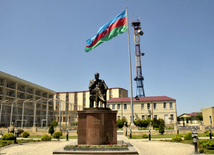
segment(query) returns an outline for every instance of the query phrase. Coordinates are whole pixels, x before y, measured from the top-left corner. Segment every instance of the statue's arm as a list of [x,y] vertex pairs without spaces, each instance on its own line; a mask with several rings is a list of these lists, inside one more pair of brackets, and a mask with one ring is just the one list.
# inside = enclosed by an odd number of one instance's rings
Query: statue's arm
[[106,85],[104,80],[102,80],[103,86],[104,84],[104,89],[107,90],[108,88],[108,86]]
[[93,81],[92,79],[89,84],[89,90],[92,90],[93,86],[94,88],[95,83],[94,79]]

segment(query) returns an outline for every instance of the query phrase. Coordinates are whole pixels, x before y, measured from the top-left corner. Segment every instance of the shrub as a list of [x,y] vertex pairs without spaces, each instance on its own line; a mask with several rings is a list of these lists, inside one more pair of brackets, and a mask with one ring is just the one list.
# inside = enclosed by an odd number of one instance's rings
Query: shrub
[[51,141],[51,136],[47,135],[43,135],[41,138],[42,141]]
[[51,137],[54,132],[54,125],[52,123],[49,128],[48,133],[52,134],[51,135]]
[[26,132],[23,132],[22,136],[25,138],[29,137],[30,135],[28,131],[24,131]]
[[172,142],[178,142],[182,141],[182,137],[180,135],[176,135],[176,136],[172,138]]
[[187,133],[184,137],[184,140],[193,140],[192,135],[192,133],[191,132]]
[[154,128],[154,130],[159,130],[159,128]]
[[208,141],[203,143],[202,144],[203,148],[209,149],[210,150],[214,150],[214,142]]
[[25,131],[23,129],[19,129],[19,131],[18,135],[20,135]]
[[7,133],[2,136],[2,140],[13,140],[14,138],[14,134],[12,133]]
[[142,137],[143,138],[147,138],[150,137],[146,134],[143,134]]
[[168,130],[170,130],[174,128],[170,126],[171,127],[167,127]]
[[58,131],[54,133],[53,136],[55,138],[59,139],[60,137],[61,135],[62,137],[62,132]]
[[[209,136],[209,130],[207,130],[204,132],[206,136]],[[211,132],[211,135],[214,136],[214,133]]]

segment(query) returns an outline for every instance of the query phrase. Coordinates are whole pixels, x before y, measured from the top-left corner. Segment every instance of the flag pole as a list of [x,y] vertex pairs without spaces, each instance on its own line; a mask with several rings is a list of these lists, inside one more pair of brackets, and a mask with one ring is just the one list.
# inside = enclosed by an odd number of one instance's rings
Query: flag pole
[[130,84],[131,98],[130,102],[131,108],[131,124],[129,125],[133,125],[134,124],[133,113],[133,97],[132,82],[132,75],[131,60],[131,56],[130,41],[130,36],[129,29],[129,25],[128,20],[129,22],[128,17],[128,8],[126,8],[127,23],[127,27],[128,37],[128,41],[129,55],[129,63],[130,77]]

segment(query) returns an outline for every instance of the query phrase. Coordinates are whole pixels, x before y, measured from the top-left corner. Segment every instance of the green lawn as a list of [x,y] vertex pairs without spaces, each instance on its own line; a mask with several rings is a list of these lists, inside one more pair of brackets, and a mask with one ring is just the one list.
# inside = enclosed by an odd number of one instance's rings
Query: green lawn
[[[176,136],[176,134],[165,134],[161,135],[151,135],[151,138],[172,138]],[[132,135],[132,139],[142,139],[142,135]],[[205,137],[207,136],[203,133],[199,133],[198,136],[199,137]],[[186,134],[182,134],[183,136]],[[129,134],[127,137],[129,138]]]

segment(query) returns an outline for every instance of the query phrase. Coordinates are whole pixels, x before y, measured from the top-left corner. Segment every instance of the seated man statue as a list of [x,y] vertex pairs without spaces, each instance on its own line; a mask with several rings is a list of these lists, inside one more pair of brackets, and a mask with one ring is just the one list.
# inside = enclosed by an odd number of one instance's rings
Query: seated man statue
[[98,108],[99,102],[100,100],[103,103],[105,108],[106,108],[106,93],[108,88],[104,81],[105,80],[100,80],[99,77],[99,73],[95,73],[95,78],[94,80],[90,80],[89,86],[90,98],[90,108],[93,108],[94,106],[94,101],[96,101],[96,108]]

